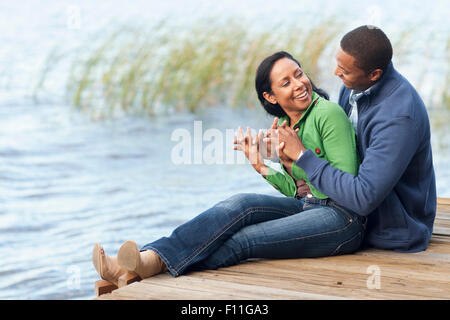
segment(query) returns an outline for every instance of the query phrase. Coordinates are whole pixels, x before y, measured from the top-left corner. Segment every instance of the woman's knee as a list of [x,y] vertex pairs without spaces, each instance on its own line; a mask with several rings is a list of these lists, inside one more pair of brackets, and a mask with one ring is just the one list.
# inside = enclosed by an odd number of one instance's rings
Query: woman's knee
[[257,196],[257,194],[251,193],[240,193],[232,196],[216,204],[216,207],[222,207],[233,210],[237,210],[242,211],[247,209],[258,204],[256,200]]

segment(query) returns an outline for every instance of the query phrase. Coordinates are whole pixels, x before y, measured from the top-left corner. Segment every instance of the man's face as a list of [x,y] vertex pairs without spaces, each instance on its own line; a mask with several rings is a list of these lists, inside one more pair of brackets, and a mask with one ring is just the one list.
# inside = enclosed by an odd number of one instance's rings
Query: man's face
[[336,56],[337,64],[334,74],[339,77],[347,88],[359,91],[365,90],[371,86],[374,82],[369,75],[368,75],[361,69],[355,66],[355,58],[347,53],[340,47]]

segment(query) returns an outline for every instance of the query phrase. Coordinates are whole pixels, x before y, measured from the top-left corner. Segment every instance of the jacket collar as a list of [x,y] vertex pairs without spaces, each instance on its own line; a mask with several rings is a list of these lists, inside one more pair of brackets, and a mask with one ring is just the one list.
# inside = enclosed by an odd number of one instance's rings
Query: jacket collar
[[361,95],[356,98],[356,102],[364,96],[368,97],[372,104],[377,104],[381,98],[382,100],[391,93],[393,89],[397,87],[398,83],[397,79],[399,75],[395,69],[393,65],[392,60],[379,80],[375,84],[371,86],[369,90],[364,91]]

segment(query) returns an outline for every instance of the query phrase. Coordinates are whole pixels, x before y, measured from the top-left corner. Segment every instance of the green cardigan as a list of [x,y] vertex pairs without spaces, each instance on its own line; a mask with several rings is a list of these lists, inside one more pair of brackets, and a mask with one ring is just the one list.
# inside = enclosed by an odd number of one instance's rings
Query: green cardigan
[[[328,161],[330,165],[341,170],[357,176],[359,161],[357,155],[354,129],[342,108],[337,104],[320,97],[317,93],[313,92],[312,97],[312,102],[295,125],[293,129],[299,128],[298,135],[306,149],[312,150],[318,157]],[[291,170],[292,177],[282,165],[282,173],[269,167],[267,175],[265,179],[278,190],[285,195],[289,197],[295,197],[297,192],[296,180],[304,179],[309,187],[313,196],[320,199],[329,198],[310,184],[304,171],[293,162]],[[290,120],[288,116],[284,116],[279,119],[278,125],[281,125],[285,119],[289,125]]]

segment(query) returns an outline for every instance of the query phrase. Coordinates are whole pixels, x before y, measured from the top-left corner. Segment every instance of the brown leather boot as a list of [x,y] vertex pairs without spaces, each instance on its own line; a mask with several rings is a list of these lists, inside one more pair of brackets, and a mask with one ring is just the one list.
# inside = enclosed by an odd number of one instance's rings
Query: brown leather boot
[[117,257],[111,257],[107,256],[102,246],[101,247],[97,242],[94,246],[92,254],[92,260],[96,270],[99,275],[102,279],[110,282],[117,286],[118,286],[119,277],[125,274],[130,273],[125,269],[120,267],[117,261]]
[[158,255],[153,250],[148,250],[140,252],[135,242],[129,240],[124,243],[120,248],[118,252],[117,260],[119,265],[130,272],[136,273],[140,277],[144,279],[157,274],[167,271],[167,267]]

